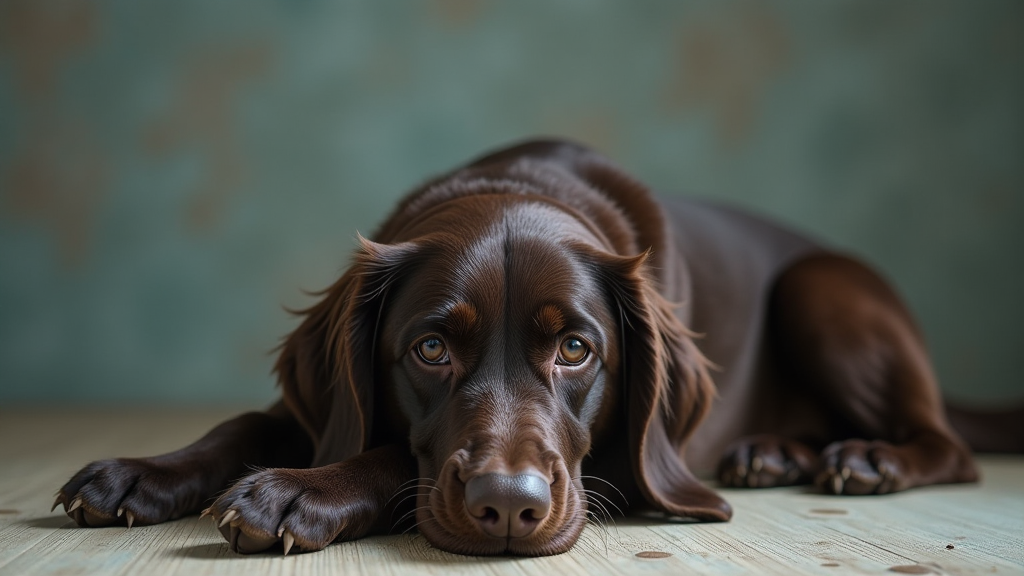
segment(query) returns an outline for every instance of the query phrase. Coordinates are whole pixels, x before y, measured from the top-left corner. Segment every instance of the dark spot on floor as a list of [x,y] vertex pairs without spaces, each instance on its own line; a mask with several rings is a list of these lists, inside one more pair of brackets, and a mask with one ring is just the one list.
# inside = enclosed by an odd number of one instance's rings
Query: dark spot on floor
[[673,555],[670,553],[658,551],[643,551],[636,554],[635,556],[640,558],[651,559],[661,559],[670,557]]
[[16,515],[20,513],[20,511],[15,509],[0,509],[0,515]]
[[810,512],[815,514],[836,515],[844,515],[849,513],[845,510],[841,509],[827,508],[819,508],[810,510]]
[[925,566],[919,565],[902,565],[898,566],[889,567],[890,572],[909,574],[928,574],[933,573],[933,570]]
[[840,565],[839,563],[831,562],[827,562],[829,563],[824,563],[820,565],[823,567],[839,567]]
[[952,550],[956,547],[952,544],[947,544],[946,549],[948,550]]

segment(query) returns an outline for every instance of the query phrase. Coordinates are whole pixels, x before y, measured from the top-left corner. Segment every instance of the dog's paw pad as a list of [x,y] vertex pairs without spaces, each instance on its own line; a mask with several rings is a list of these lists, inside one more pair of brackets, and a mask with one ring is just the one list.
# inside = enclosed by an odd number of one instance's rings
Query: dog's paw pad
[[895,456],[893,446],[885,442],[854,439],[834,443],[825,448],[821,455],[822,469],[815,481],[824,491],[835,494],[855,495],[874,494],[882,494],[900,490],[900,477],[898,461]]
[[811,450],[800,442],[774,436],[762,435],[742,439],[730,446],[720,462],[718,470],[718,479],[723,486],[732,487],[747,487],[751,488],[785,486],[809,482],[817,458]]

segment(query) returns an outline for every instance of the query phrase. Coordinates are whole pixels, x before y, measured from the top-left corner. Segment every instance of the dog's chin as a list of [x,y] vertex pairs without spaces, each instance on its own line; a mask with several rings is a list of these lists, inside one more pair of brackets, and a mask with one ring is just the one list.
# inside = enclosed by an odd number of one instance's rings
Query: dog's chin
[[420,531],[431,545],[438,549],[453,553],[474,556],[491,556],[502,555],[535,557],[560,554],[569,551],[579,538],[586,524],[586,514],[581,503],[573,514],[566,516],[560,526],[547,526],[530,536],[521,538],[499,538],[487,535],[470,525],[465,525],[448,529],[429,507],[421,510],[417,513],[417,521]]

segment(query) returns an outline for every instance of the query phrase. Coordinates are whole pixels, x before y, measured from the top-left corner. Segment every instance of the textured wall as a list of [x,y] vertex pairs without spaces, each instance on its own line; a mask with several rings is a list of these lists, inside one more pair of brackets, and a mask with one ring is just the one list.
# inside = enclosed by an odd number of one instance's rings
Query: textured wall
[[662,191],[720,197],[768,213],[876,262],[900,288],[921,320],[948,394],[981,402],[1024,397],[1024,104],[1024,4],[1015,1],[961,2],[698,3],[529,0],[496,4],[473,0],[325,2],[321,1],[62,2],[5,0],[0,3],[0,402],[89,402],[106,400],[192,402],[263,401],[273,395],[268,352],[295,322],[281,308],[310,303],[300,290],[322,288],[345,266],[356,230],[370,234],[399,195],[419,181],[491,147],[534,134],[566,135],[592,144]]

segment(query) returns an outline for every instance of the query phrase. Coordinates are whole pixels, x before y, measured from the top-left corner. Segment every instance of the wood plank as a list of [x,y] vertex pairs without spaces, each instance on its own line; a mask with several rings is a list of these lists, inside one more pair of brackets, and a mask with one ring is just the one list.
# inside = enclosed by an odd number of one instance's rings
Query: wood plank
[[[580,576],[599,573],[789,574],[885,573],[894,566],[912,566],[942,574],[1024,574],[1024,457],[981,457],[984,479],[979,485],[931,487],[883,497],[838,497],[816,494],[804,489],[722,490],[737,512],[732,522],[719,524],[703,524],[644,517],[616,518],[605,526],[589,525],[577,546],[567,554],[543,558],[477,558],[454,555],[433,549],[419,534],[391,535],[332,545],[322,552],[284,557],[273,555],[241,556],[231,553],[211,522],[193,517],[153,527],[78,529],[63,513],[48,513],[54,491],[77,469],[91,460],[115,456],[152,454],[179,448],[236,411],[103,410],[0,412],[0,576],[27,574],[145,574],[162,575],[323,574],[339,572],[374,575],[463,574]],[[640,552],[669,553],[665,558],[638,558]]]

